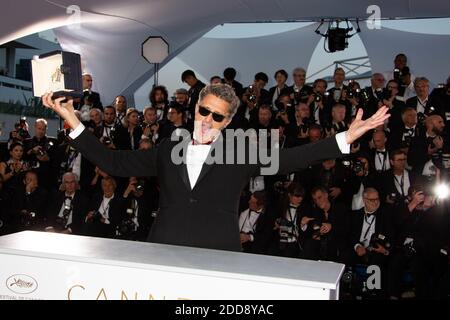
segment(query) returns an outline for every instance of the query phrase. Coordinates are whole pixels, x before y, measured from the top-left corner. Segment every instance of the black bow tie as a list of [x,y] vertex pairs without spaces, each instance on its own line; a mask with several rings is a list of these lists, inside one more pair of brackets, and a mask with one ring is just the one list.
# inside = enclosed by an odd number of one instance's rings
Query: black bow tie
[[64,200],[68,200],[71,201],[74,199],[70,196],[65,196]]
[[378,153],[376,154],[382,154],[383,156],[386,155],[386,151],[377,151],[379,150],[375,151]]
[[295,209],[296,211],[298,207],[291,205],[288,207],[291,209]]
[[413,128],[404,128],[404,132],[407,132],[412,134],[413,132],[414,134],[415,129]]

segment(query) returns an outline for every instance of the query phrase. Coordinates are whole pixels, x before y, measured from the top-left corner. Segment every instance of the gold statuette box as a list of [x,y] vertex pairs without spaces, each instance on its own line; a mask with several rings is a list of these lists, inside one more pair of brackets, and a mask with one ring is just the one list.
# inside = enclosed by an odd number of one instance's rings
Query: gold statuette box
[[53,92],[53,99],[60,97],[83,98],[82,82],[81,59],[80,55],[76,53],[61,51],[53,51],[36,57],[31,61],[32,70],[33,95],[39,97],[50,91]]

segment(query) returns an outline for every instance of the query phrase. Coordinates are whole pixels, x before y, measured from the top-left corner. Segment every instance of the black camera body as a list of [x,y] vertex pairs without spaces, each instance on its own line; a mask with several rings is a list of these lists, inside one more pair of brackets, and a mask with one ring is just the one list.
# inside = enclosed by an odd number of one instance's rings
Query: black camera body
[[314,220],[311,220],[309,223],[309,227],[311,228],[312,232],[312,236],[313,238],[320,237],[321,235],[320,230],[322,226],[322,223],[318,221]]
[[135,232],[137,228],[136,224],[130,219],[124,219],[117,227],[116,231],[116,235],[121,236],[129,236]]
[[387,251],[388,250],[391,248],[391,245],[386,236],[380,233],[374,233],[371,237],[369,244],[368,250],[370,251],[379,247],[380,246],[384,247]]
[[286,242],[288,243],[297,241],[299,233],[298,234],[298,229],[297,225],[294,224],[294,222],[284,218],[280,217],[276,219],[276,222],[279,226],[279,232],[280,242]]
[[35,212],[31,212],[27,210],[25,210],[21,212],[20,219],[21,225],[25,227],[30,227],[36,224],[36,214]]

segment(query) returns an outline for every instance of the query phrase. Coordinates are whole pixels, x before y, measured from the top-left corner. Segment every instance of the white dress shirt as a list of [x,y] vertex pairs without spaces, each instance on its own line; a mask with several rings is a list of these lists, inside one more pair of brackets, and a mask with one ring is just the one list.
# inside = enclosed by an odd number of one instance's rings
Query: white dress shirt
[[371,237],[375,232],[376,216],[373,214],[365,214],[364,216],[362,228],[360,238],[360,244],[355,245],[355,250],[359,245],[363,245],[366,249],[369,246]]
[[[381,150],[376,150],[375,153],[375,160],[374,165],[375,163],[375,169],[378,171],[385,171],[390,169],[389,157],[389,153],[385,149]],[[377,151],[384,152],[386,153],[384,154],[378,153]]]
[[102,204],[101,202],[99,209],[98,207],[98,211],[102,216],[105,220],[105,224],[110,224],[109,217],[110,219],[109,213],[110,205],[110,201],[114,198],[114,194],[109,198],[103,196]]
[[[247,210],[242,211],[239,218],[239,229],[241,233],[248,233],[246,234],[254,233],[255,231],[257,221],[262,211],[262,209],[255,211],[249,209],[245,209]],[[253,241],[253,237],[251,237],[251,241]]]
[[[187,148],[186,160],[188,175],[191,187],[192,190],[196,183],[199,176],[204,163],[210,151],[211,145],[207,145],[199,144],[194,145],[190,143]],[[336,141],[340,150],[344,154],[350,154],[350,144],[347,144],[346,137],[346,132],[342,132],[335,135]],[[84,129],[84,126],[81,122],[69,135],[71,139],[76,139],[81,133]]]

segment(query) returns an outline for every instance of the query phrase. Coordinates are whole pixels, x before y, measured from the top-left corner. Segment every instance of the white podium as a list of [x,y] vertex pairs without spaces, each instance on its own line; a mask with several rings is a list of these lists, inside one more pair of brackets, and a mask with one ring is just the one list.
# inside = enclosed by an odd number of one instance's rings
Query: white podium
[[339,281],[344,269],[344,265],[330,262],[321,262],[185,247],[58,234],[27,231],[0,237],[0,299],[112,300],[209,299],[237,300],[244,299],[338,299]]

